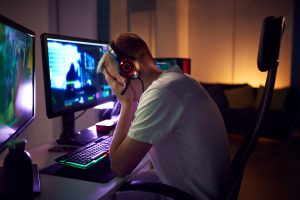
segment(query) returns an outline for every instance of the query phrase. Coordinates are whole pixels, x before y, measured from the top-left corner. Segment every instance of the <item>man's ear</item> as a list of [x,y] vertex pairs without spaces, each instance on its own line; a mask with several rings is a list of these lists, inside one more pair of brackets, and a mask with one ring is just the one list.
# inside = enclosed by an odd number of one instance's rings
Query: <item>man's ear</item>
[[140,71],[141,71],[139,62],[136,60],[138,59],[134,60],[134,62],[136,69],[139,73],[140,75]]

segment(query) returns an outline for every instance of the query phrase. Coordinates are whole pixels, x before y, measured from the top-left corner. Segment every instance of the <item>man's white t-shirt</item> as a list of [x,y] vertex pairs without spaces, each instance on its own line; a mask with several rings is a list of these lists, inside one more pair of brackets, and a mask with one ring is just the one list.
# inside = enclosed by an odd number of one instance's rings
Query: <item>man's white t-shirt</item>
[[214,199],[218,197],[223,189],[226,187],[230,171],[230,157],[228,140],[223,120],[221,115],[216,105],[201,85],[195,80],[184,74],[177,66],[170,70],[163,72],[158,79],[154,81],[142,95],[135,116],[135,118],[129,131],[128,136],[136,140],[154,144],[148,153],[158,176],[162,182],[181,189],[200,199]]

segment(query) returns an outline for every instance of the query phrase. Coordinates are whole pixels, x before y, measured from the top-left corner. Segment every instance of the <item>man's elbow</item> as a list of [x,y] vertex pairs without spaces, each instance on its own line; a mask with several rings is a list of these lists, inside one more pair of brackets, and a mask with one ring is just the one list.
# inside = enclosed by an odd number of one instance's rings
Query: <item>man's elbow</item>
[[132,170],[127,169],[124,167],[123,167],[119,164],[113,164],[113,162],[111,162],[111,168],[112,172],[113,172],[118,176],[123,177],[121,176],[125,176],[131,173]]

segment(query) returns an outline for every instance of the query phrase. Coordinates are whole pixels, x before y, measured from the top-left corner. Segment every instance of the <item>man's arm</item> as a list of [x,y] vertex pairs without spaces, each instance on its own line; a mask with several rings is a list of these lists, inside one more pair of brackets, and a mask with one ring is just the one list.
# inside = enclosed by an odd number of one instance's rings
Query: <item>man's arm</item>
[[132,172],[149,150],[151,148],[152,144],[147,143],[138,141],[127,136],[133,117],[134,113],[136,109],[136,105],[132,104],[131,105],[123,106],[122,105],[119,121],[116,128],[110,150],[111,168],[117,175],[122,176],[126,175]]
[[148,143],[138,141],[128,137],[127,136],[132,121],[137,107],[137,102],[133,101],[134,95],[132,89],[129,87],[126,93],[121,96],[120,94],[123,89],[123,85],[115,78],[109,73],[105,69],[105,77],[121,104],[121,111],[118,123],[115,131],[110,149],[110,158],[112,171],[114,171],[117,175],[122,176],[126,175],[132,172],[134,169],[143,158],[150,149],[152,145]]

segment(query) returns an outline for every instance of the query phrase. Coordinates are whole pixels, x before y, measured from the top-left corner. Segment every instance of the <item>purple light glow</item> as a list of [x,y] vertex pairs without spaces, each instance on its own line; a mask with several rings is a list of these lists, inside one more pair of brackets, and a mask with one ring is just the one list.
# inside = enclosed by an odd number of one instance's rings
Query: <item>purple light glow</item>
[[27,83],[22,85],[21,84],[16,97],[16,108],[21,108],[15,112],[21,112],[16,114],[21,114],[25,112],[31,111],[32,109],[33,101],[33,97],[32,99],[33,92],[32,84],[31,82]]
[[109,101],[109,102],[98,105],[93,108],[95,109],[112,109],[114,106],[114,102],[113,101]]

